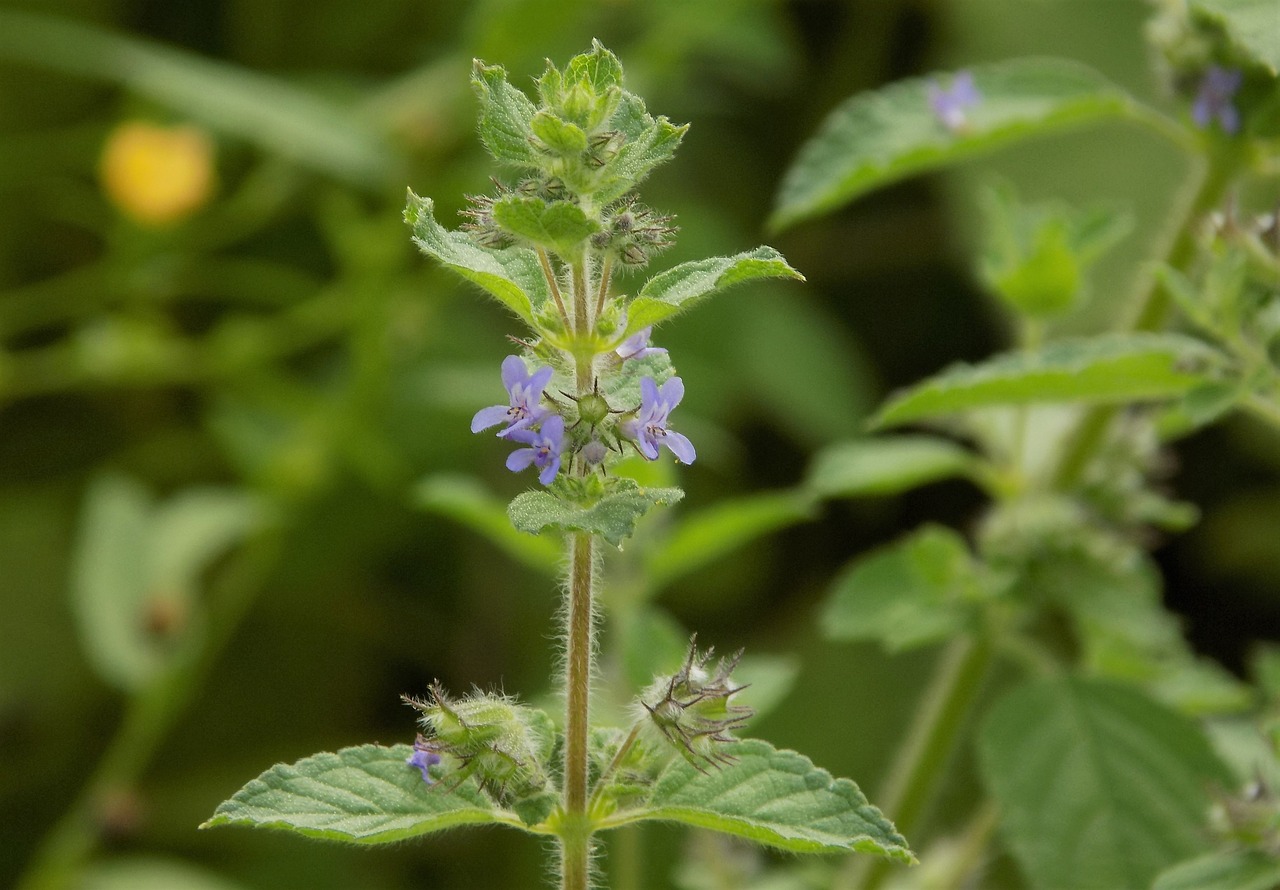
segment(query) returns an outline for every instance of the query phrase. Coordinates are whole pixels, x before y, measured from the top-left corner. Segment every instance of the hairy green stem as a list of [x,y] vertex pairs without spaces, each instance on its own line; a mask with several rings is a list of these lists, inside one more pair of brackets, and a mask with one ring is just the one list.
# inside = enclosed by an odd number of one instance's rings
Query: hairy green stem
[[[992,659],[992,650],[985,638],[960,637],[951,642],[940,657],[933,676],[920,702],[907,738],[877,799],[882,810],[892,819],[900,832],[908,836],[918,829],[927,806],[934,794],[971,708],[980,693],[985,675]],[[836,887],[872,890],[882,885],[892,866],[884,860],[851,859],[851,868],[841,875]]]
[[570,577],[567,619],[565,753],[563,783],[564,816],[561,823],[560,837],[562,849],[562,890],[585,890],[589,886],[590,828],[587,810],[589,705],[594,642],[593,589],[594,540],[591,534],[579,532],[571,536]]
[[71,807],[47,835],[17,886],[21,890],[62,890],[75,884],[77,874],[94,850],[100,836],[102,807],[114,795],[131,792],[164,740],[206,678],[220,652],[251,605],[278,553],[278,537],[272,533],[254,543],[222,574],[210,600],[211,606],[203,632],[188,639],[168,671],[130,701],[120,726],[94,772]]

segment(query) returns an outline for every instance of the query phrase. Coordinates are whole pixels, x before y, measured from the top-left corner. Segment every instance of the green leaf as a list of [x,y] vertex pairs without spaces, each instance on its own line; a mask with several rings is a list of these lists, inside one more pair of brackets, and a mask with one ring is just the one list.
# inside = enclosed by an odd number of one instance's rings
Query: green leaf
[[[653,169],[671,159],[688,129],[688,125],[674,125],[663,115],[646,125],[634,135],[629,134],[626,142],[606,165],[600,177],[595,199],[600,205],[611,203],[634,189]],[[618,114],[630,115],[635,108],[624,101]],[[626,132],[628,128],[624,125],[620,129]],[[643,114],[643,103],[638,107]]]
[[645,488],[628,479],[614,479],[611,490],[595,501],[583,504],[564,499],[546,491],[530,491],[517,496],[509,505],[508,512],[511,522],[521,531],[536,535],[548,529],[562,532],[585,532],[598,535],[617,547],[634,532],[636,522],[654,506],[675,504],[684,496],[679,488]]
[[567,201],[548,202],[536,197],[508,195],[494,202],[492,211],[495,222],[507,232],[568,258],[581,254],[585,240],[599,229],[599,224],[586,216],[580,205]]
[[1209,854],[1178,865],[1159,874],[1151,890],[1274,890],[1280,886],[1280,858],[1256,850],[1243,850]]
[[213,815],[201,828],[236,825],[285,830],[310,837],[361,844],[388,843],[466,825],[502,823],[523,829],[523,823],[515,814],[496,807],[471,778],[454,787],[445,781],[427,787],[418,770],[405,764],[413,749],[405,744],[392,747],[364,745],[311,756],[293,764],[277,764],[218,806]]
[[650,278],[627,308],[627,324],[624,337],[662,321],[690,307],[718,290],[740,282],[766,278],[788,278],[803,281],[803,276],[790,267],[779,253],[771,247],[764,246],[730,257],[716,257],[684,263]]
[[970,451],[947,439],[924,435],[887,435],[840,443],[823,450],[815,457],[805,481],[805,487],[819,498],[854,497],[897,494],[944,479],[970,475],[975,469],[977,458]]
[[733,683],[747,687],[733,697],[734,705],[744,705],[754,709],[752,720],[756,720],[772,711],[789,695],[800,673],[800,659],[794,656],[744,653],[733,673]]
[[1232,41],[1268,70],[1274,77],[1280,70],[1280,16],[1277,12],[1274,0],[1191,0],[1190,6],[1194,13],[1221,26]]
[[404,217],[412,229],[414,243],[426,254],[469,281],[477,284],[532,327],[534,310],[550,298],[550,291],[536,254],[527,248],[511,248],[500,250],[484,250],[464,233],[445,230],[433,217],[433,199],[419,197],[410,190]]
[[1032,136],[1126,114],[1130,104],[1125,94],[1094,71],[1071,61],[1052,59],[1019,59],[971,69],[982,101],[967,111],[968,127],[953,134],[936,119],[929,105],[929,89],[935,78],[915,78],[849,98],[827,118],[817,135],[807,142],[782,181],[771,226],[776,230],[838,207],[864,193],[906,177]]
[[643,820],[673,821],[735,835],[754,842],[796,852],[860,852],[883,856],[906,864],[916,861],[902,836],[850,779],[836,779],[795,751],[779,750],[760,740],[747,740],[724,746],[723,752],[737,759],[734,764],[703,773],[682,759],[674,760],[658,780],[645,807],[621,811],[609,820],[608,828]]
[[978,365],[958,364],[892,398],[872,420],[874,426],[885,427],[966,410],[1000,405],[1071,401],[1091,403],[1116,403],[1177,397],[1215,378],[1215,373],[1225,366],[1225,356],[1200,341],[1176,334],[1116,334],[1051,342],[1036,352],[1004,353]]
[[160,105],[221,132],[233,135],[309,167],[361,185],[383,184],[397,167],[385,140],[354,112],[277,78],[85,24],[42,14],[0,10],[0,59],[119,84]]
[[1231,785],[1231,776],[1212,751],[1198,725],[1127,686],[1060,676],[1024,684],[1003,697],[988,715],[980,731],[979,752],[986,785],[1001,810],[1002,832],[1034,888],[1105,887],[1109,890],[1145,890],[1159,871],[1204,849],[1209,782]]
[[475,531],[527,567],[552,575],[558,575],[563,554],[560,547],[548,539],[530,536],[513,528],[507,514],[506,505],[469,477],[439,474],[424,478],[414,487],[413,500],[417,505],[450,518]]
[[542,160],[529,139],[531,121],[537,109],[530,99],[506,80],[506,71],[500,66],[488,66],[476,59],[473,64],[472,85],[480,102],[479,119],[479,133],[482,142],[493,157],[500,162],[523,167],[536,167]]
[[580,82],[588,86],[597,94],[603,94],[612,87],[621,87],[623,79],[623,69],[617,57],[598,40],[593,39],[591,51],[574,56],[566,66],[564,80],[569,83]]
[[907,537],[856,559],[837,580],[822,618],[824,632],[829,638],[844,640],[876,639],[892,651],[904,651],[937,642],[963,631],[972,619],[970,602],[979,594],[972,556],[962,536],[941,526],[926,526]]
[[76,890],[245,890],[245,885],[218,874],[182,861],[150,856],[132,856],[92,862],[78,877],[74,884]]
[[562,155],[571,156],[585,151],[588,144],[586,133],[577,125],[562,120],[546,110],[539,110],[534,116],[531,122],[532,133],[554,151]]
[[717,505],[683,517],[666,539],[648,551],[646,577],[652,590],[660,589],[674,580],[708,564],[758,538],[813,517],[813,508],[808,498],[799,493],[785,492],[753,495],[722,502]]

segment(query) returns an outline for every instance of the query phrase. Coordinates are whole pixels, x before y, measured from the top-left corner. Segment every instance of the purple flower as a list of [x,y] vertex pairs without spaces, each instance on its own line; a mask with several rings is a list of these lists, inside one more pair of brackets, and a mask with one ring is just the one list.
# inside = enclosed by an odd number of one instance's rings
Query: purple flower
[[1192,108],[1192,117],[1198,128],[1207,129],[1213,120],[1217,120],[1223,132],[1234,135],[1239,129],[1240,124],[1239,113],[1231,101],[1243,81],[1241,70],[1211,65],[1203,75]]
[[680,402],[684,394],[684,386],[680,377],[671,377],[659,389],[652,377],[646,377],[641,380],[641,391],[642,401],[637,417],[622,424],[622,432],[634,441],[645,459],[654,460],[658,458],[660,445],[665,445],[682,463],[691,464],[696,458],[695,449],[687,437],[667,427],[669,414]]
[[420,770],[425,783],[429,785],[435,784],[429,773],[429,767],[440,763],[442,759],[441,755],[436,751],[431,741],[419,736],[415,742],[413,754],[406,759],[406,764]]
[[972,72],[965,70],[957,73],[952,80],[949,88],[943,89],[937,81],[931,82],[928,92],[928,101],[933,114],[944,127],[953,133],[961,131],[968,125],[966,110],[979,104],[983,98],[975,86]]
[[471,423],[471,430],[474,434],[506,421],[508,426],[496,435],[508,438],[513,432],[526,429],[538,423],[550,413],[539,406],[544,389],[552,377],[553,369],[549,366],[541,367],[531,375],[527,373],[524,361],[519,356],[508,356],[502,363],[502,381],[509,394],[510,404],[487,407],[477,412]]
[[668,349],[648,346],[653,326],[648,326],[638,332],[617,347],[616,352],[623,360],[634,358],[643,358],[651,355],[668,353]]
[[538,480],[544,485],[550,485],[559,471],[561,462],[561,453],[563,446],[564,420],[559,414],[553,414],[542,423],[538,431],[522,429],[510,433],[509,438],[530,446],[511,453],[506,462],[507,468],[515,473],[534,465],[541,469]]

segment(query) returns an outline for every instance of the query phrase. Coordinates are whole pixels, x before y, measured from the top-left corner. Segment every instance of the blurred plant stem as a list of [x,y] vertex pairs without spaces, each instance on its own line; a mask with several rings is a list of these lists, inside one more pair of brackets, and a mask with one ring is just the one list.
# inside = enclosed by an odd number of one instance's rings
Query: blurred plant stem
[[280,548],[279,532],[268,530],[249,543],[221,574],[210,592],[207,619],[199,633],[189,635],[175,656],[170,669],[129,701],[122,722],[94,772],[70,808],[45,837],[17,885],[17,890],[64,890],[75,885],[77,874],[92,854],[102,833],[102,806],[116,794],[132,792],[154,755],[205,681],[223,649],[260,591],[266,576],[276,564]]

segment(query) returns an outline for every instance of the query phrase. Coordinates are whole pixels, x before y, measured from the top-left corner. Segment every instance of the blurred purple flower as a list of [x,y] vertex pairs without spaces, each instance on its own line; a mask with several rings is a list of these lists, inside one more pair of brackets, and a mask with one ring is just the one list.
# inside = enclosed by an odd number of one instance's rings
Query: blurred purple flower
[[1239,130],[1240,123],[1239,114],[1232,101],[1242,82],[1242,72],[1238,69],[1231,69],[1212,64],[1203,75],[1192,108],[1192,117],[1198,128],[1207,129],[1215,119],[1225,133],[1233,135]]
[[667,427],[670,412],[680,403],[684,394],[684,386],[680,377],[671,377],[659,389],[653,378],[646,377],[641,380],[641,393],[642,401],[637,417],[622,424],[621,429],[625,435],[634,440],[640,452],[646,459],[657,460],[660,445],[664,445],[683,463],[690,464],[696,459],[696,453],[694,447],[687,437]]
[[563,446],[564,420],[559,414],[553,414],[542,423],[538,431],[523,429],[510,432],[508,438],[530,446],[511,453],[506,462],[507,468],[515,473],[534,465],[541,469],[538,480],[544,485],[550,485],[559,471],[561,463],[561,453]]
[[427,785],[433,785],[434,781],[429,774],[429,767],[441,763],[442,757],[435,749],[432,742],[419,735],[414,744],[414,753],[406,759],[406,764],[420,770],[424,781]]
[[474,434],[506,421],[508,426],[496,435],[507,438],[515,431],[527,429],[540,421],[550,413],[539,406],[544,389],[552,377],[553,369],[549,366],[541,367],[532,374],[527,373],[524,361],[519,356],[509,356],[503,361],[501,374],[503,383],[509,394],[510,404],[487,407],[477,412],[471,423],[471,430]]
[[634,358],[642,358],[657,354],[666,354],[668,349],[649,346],[649,342],[652,332],[652,326],[648,326],[639,331],[616,348],[616,353],[624,360]]
[[955,74],[949,87],[944,89],[936,80],[930,83],[928,93],[929,106],[937,120],[952,133],[962,131],[968,124],[966,110],[976,106],[982,101],[982,97],[976,87],[972,72],[963,70]]

